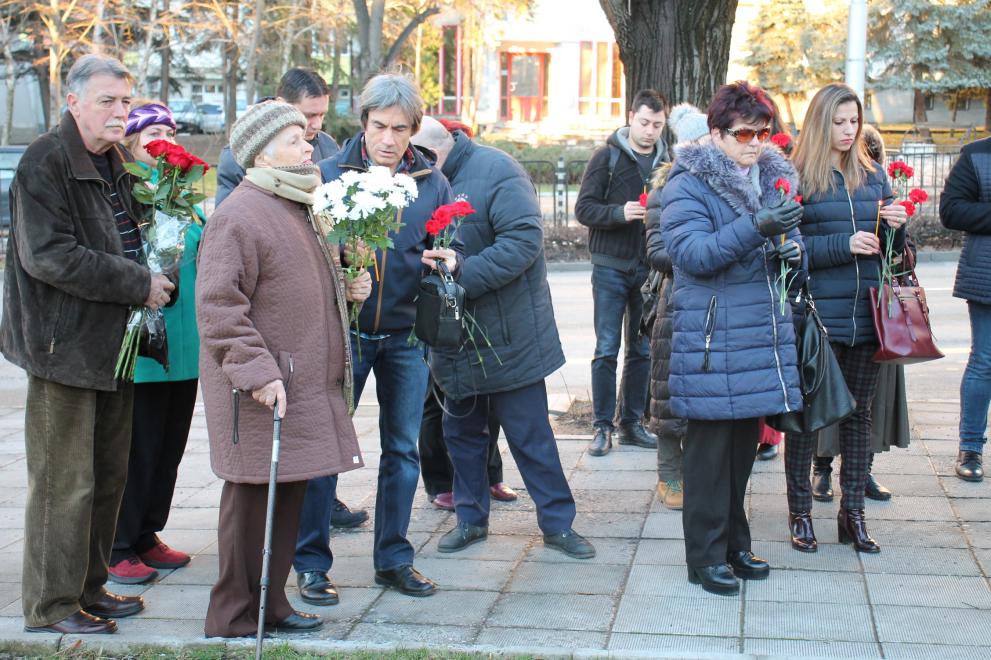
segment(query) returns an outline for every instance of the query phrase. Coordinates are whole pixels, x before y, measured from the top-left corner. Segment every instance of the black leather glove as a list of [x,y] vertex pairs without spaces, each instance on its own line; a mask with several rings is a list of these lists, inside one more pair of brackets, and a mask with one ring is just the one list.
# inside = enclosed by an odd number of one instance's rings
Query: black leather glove
[[787,233],[801,222],[803,207],[793,200],[789,199],[760,209],[754,216],[754,223],[758,231],[762,236],[769,237]]
[[802,261],[802,254],[801,249],[798,243],[792,239],[786,239],[783,244],[779,245],[775,250],[778,258],[786,263],[793,268],[797,268],[801,267]]

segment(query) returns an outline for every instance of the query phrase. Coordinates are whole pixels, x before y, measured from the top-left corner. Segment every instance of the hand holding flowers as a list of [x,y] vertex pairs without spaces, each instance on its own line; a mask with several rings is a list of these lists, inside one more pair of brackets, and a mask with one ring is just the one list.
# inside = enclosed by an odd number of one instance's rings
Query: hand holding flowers
[[[917,188],[909,190],[909,183],[915,171],[903,161],[893,161],[889,166],[887,172],[891,179],[896,198],[901,197],[902,199],[886,206],[879,200],[875,234],[880,240],[881,218],[885,220],[884,246],[881,256],[880,278],[882,290],[885,285],[894,286],[897,279],[905,273],[897,271],[900,267],[900,255],[896,254],[894,246],[896,231],[907,223],[908,219],[915,214],[919,206],[927,201],[929,197],[927,191]],[[889,316],[893,315],[893,299],[889,294]],[[879,305],[884,296],[878,296]]]
[[[779,245],[774,249],[780,264],[780,272],[775,282],[780,314],[785,316],[789,288],[796,275],[792,275],[792,271],[800,267],[802,262],[801,249],[797,241],[787,238],[786,234],[780,234],[779,239]],[[774,188],[780,192],[782,204],[787,199],[791,192],[791,184],[787,179],[779,178],[774,184]],[[800,203],[802,197],[795,195],[794,201]]]

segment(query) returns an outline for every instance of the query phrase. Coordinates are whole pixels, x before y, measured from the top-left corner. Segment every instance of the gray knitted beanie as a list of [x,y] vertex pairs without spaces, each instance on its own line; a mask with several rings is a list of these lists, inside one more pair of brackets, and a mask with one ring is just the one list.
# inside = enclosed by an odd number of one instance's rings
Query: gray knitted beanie
[[683,103],[674,107],[671,111],[668,124],[675,135],[676,143],[694,141],[710,133],[707,123],[707,115],[703,113],[696,107],[688,103]]
[[306,130],[306,120],[303,114],[292,105],[278,101],[267,101],[253,106],[235,122],[231,131],[230,146],[234,159],[242,168],[247,169],[254,166],[255,159],[276,135],[289,126],[296,125]]

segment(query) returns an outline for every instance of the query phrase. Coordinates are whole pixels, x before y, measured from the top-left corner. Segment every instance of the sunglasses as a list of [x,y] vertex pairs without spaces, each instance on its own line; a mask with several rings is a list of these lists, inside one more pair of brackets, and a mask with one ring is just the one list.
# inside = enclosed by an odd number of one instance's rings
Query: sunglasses
[[747,128],[743,128],[735,130],[723,130],[724,134],[732,135],[736,139],[738,143],[745,144],[750,143],[756,135],[759,142],[765,142],[769,137],[771,132],[769,126],[765,128],[758,130]]

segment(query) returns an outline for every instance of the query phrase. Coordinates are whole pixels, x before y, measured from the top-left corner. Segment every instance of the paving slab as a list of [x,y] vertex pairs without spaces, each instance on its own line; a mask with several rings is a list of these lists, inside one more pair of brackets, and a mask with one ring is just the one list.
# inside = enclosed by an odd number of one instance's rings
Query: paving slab
[[379,623],[374,624],[362,623],[355,626],[345,638],[351,641],[366,642],[394,642],[402,644],[428,644],[432,646],[441,646],[471,644],[476,636],[475,630],[471,627],[461,626],[401,624]]
[[898,574],[980,576],[981,571],[970,549],[944,548],[912,548],[897,546],[885,546],[881,553],[873,555],[865,554],[860,556],[864,571],[868,573],[887,573]]
[[604,649],[606,644],[607,633],[602,631],[583,631],[540,628],[504,627],[486,625],[479,633],[474,643],[494,646],[502,648],[513,646],[554,648]]
[[752,580],[747,582],[745,596],[749,606],[764,607],[759,601],[773,601],[787,603],[834,603],[846,605],[868,605],[863,576],[859,573],[789,570],[772,569],[771,575],[765,580]]
[[612,621],[614,608],[614,598],[602,595],[585,595],[569,594],[559,595],[510,593],[500,597],[495,607],[487,619],[487,625],[505,627],[546,628],[562,630],[595,631],[607,631]]
[[885,658],[892,660],[972,660],[983,655],[986,651],[980,647],[936,644],[931,643],[919,644],[883,643]]
[[862,605],[847,605],[804,603],[798,610],[792,602],[768,602],[759,604],[759,616],[746,616],[744,633],[747,638],[788,639],[824,641],[875,642],[870,608]]
[[991,624],[991,590],[985,577],[972,577],[937,575],[919,575],[867,574],[866,579],[872,602],[877,605],[897,605],[942,608],[971,608],[987,611]]
[[625,566],[631,563],[638,546],[637,538],[593,538],[596,551],[596,556],[590,559],[580,559],[569,556],[557,550],[545,546],[541,540],[536,541],[526,550],[523,560],[528,561],[590,565],[621,565]]
[[773,571],[780,569],[796,569],[806,571],[845,572],[859,572],[861,569],[857,554],[847,546],[835,543],[825,543],[820,539],[817,552],[813,553],[800,552],[791,547],[790,541],[753,541],[752,548],[755,553],[769,562]]
[[721,637],[694,635],[658,635],[634,633],[615,633],[610,639],[608,647],[610,651],[643,651],[648,652],[663,648],[667,651],[705,653],[736,653],[739,649],[740,643],[738,637]]
[[[738,597],[727,597],[708,594],[697,587],[697,596],[688,598],[668,597],[661,599],[654,595],[641,595],[627,594],[622,597],[613,627],[613,633],[644,633],[662,635],[685,633],[696,635],[719,637],[731,637],[740,635],[740,614],[743,601]],[[656,610],[657,603],[664,603],[663,613]]]
[[471,591],[439,590],[432,596],[425,598],[414,598],[390,590],[385,592],[368,610],[362,620],[371,623],[400,623],[472,626],[480,625],[485,619],[493,604],[499,596],[498,592],[482,591]]
[[628,572],[626,565],[592,565],[565,563],[521,562],[506,589],[517,593],[576,594],[598,594],[618,596],[623,588]]
[[[882,643],[895,642],[903,642],[925,644],[943,644],[952,645],[960,643],[962,633],[977,646],[986,647],[991,646],[991,640],[988,636],[972,633],[986,628],[991,622],[991,614],[987,610],[969,609],[957,609],[934,607],[911,607],[891,605],[876,605],[873,610],[879,639]],[[991,654],[989,650],[986,656]]]
[[805,658],[810,657],[848,659],[869,659],[882,657],[879,645],[875,643],[868,643],[774,639],[747,638],[744,643],[744,652],[756,656],[778,656],[784,658]]

